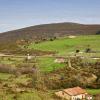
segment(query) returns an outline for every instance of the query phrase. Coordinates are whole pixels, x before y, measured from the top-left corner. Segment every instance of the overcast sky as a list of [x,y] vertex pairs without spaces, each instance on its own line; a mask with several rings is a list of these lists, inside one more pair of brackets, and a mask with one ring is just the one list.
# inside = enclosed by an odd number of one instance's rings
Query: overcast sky
[[76,22],[86,24],[100,24],[100,0],[0,0],[0,32],[3,32],[20,28],[34,25],[41,24],[49,23],[60,22]]

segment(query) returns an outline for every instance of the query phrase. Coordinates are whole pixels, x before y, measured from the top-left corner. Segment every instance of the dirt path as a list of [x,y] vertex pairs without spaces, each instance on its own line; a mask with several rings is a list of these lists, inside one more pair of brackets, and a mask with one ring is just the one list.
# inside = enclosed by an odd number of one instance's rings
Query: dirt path
[[[36,56],[32,56],[30,55],[31,58],[47,58],[45,57],[53,58],[57,58],[62,57],[60,58],[65,58],[65,59],[70,57],[73,58],[78,57],[76,56],[65,56],[53,55],[48,55]],[[21,55],[9,55],[1,53],[0,52],[0,57],[10,57],[23,58],[27,58],[29,56],[25,55],[27,56]],[[91,59],[95,60],[100,59],[100,57],[94,57],[96,58],[92,57],[78,56],[81,57],[83,59],[88,58],[86,59]]]

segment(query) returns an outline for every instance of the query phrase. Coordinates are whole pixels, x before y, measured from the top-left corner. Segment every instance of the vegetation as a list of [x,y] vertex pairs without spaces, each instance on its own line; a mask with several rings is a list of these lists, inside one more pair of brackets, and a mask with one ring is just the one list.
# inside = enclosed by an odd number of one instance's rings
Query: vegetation
[[87,92],[91,94],[92,95],[100,94],[100,89],[87,89]]
[[40,25],[29,27],[22,29],[6,32],[2,34],[0,34],[0,50],[3,50],[8,48],[9,50],[9,48],[14,49],[16,49],[16,44],[18,41],[22,41],[23,42],[22,40],[27,41],[27,43],[34,41],[44,41],[44,39],[48,40],[49,39],[57,37],[63,37],[69,35],[84,35],[84,34],[86,35],[93,34],[93,35],[97,33],[100,29],[100,25],[84,25],[76,23],[57,23],[53,24],[50,24]]
[[48,41],[37,44],[34,44],[34,43],[29,46],[30,49],[40,50],[49,51],[55,51],[59,53],[57,54],[63,55],[73,52],[75,52],[76,49],[78,49],[83,52],[84,52],[87,47],[88,49],[88,45],[90,45],[90,49],[91,47],[93,51],[97,51],[97,53],[100,49],[100,46],[98,45],[100,41],[100,36],[92,35],[88,36],[78,36],[75,38],[71,39],[67,37],[59,39],[52,41]]
[[39,67],[40,67],[42,71],[49,72],[55,70],[56,70],[65,66],[65,64],[63,63],[59,63],[61,64],[53,62],[55,61],[55,58],[51,57],[53,58],[49,58],[47,57],[45,58],[40,58],[38,59]]
[[[52,41],[51,42],[52,37],[48,40],[43,41],[37,44],[34,41],[30,44],[25,44],[29,47],[27,49],[22,47],[24,46],[20,44],[19,49],[20,53],[13,52],[12,54],[15,54],[12,56],[0,57],[0,99],[3,100],[29,100],[27,99],[34,100],[59,100],[59,98],[55,98],[54,93],[54,92],[64,88],[74,87],[76,86],[80,86],[87,89],[88,93],[93,94],[91,95],[99,94],[100,92],[100,67],[99,69],[100,64],[100,60],[98,59],[92,59],[95,58],[100,58],[100,46],[98,45],[100,41],[100,36],[96,35],[91,35],[89,36],[77,36],[73,39],[68,37],[61,38],[57,38]],[[26,53],[30,53],[31,56],[32,54],[32,58],[26,60],[27,56],[25,58]],[[62,59],[65,61],[59,63],[54,60]],[[87,49],[91,50],[90,51],[86,53]],[[33,51],[39,51],[37,54]],[[20,50],[24,50],[24,53],[21,51]],[[41,50],[42,54],[39,54]],[[21,55],[21,56],[18,55],[22,54]]]

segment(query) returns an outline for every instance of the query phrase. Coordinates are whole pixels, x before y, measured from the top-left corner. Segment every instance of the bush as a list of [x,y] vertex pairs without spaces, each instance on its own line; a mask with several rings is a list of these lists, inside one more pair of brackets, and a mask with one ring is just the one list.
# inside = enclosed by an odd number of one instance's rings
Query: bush
[[56,35],[54,38],[55,39],[57,39]]
[[54,39],[50,38],[50,41],[54,41]]
[[80,51],[81,50],[76,50],[76,53],[79,53]]
[[90,47],[89,49],[88,47],[85,51],[86,53],[90,53],[91,51]]

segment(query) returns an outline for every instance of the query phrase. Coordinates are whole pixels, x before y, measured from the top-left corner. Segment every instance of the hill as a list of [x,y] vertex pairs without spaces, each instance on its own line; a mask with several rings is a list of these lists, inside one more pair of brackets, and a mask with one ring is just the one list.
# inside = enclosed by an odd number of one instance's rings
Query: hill
[[52,37],[57,36],[59,37],[67,35],[81,35],[86,34],[84,35],[91,34],[96,34],[96,31],[97,33],[100,29],[100,25],[86,25],[75,23],[53,23],[55,24],[50,24],[38,25],[25,28],[16,30],[3,33],[0,34],[0,42],[12,42],[16,41],[20,39],[33,39],[31,40],[41,39],[43,37],[49,38]]

